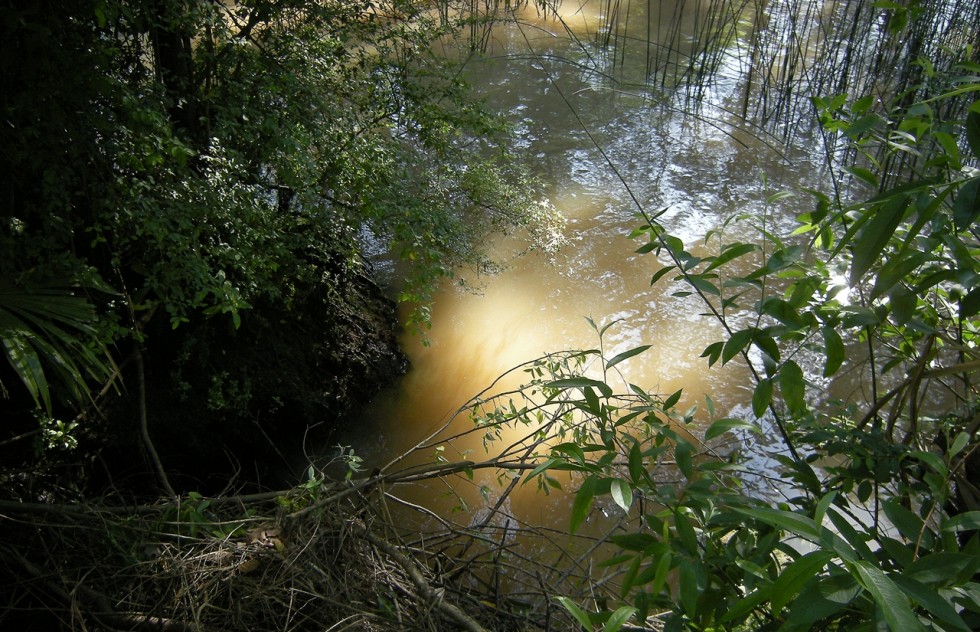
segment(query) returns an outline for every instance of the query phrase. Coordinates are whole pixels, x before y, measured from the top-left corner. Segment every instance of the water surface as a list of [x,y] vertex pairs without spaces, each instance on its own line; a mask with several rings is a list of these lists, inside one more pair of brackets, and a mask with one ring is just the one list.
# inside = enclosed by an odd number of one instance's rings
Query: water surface
[[[599,342],[586,317],[601,325],[615,321],[603,340],[607,357],[645,343],[653,346],[620,366],[630,382],[665,396],[683,388],[680,409],[700,405],[699,423],[705,423],[705,395],[713,399],[717,417],[748,415],[753,384],[747,368],[736,362],[710,369],[700,354],[707,345],[722,338],[722,330],[695,296],[671,296],[682,287],[666,278],[651,288],[650,278],[664,263],[653,254],[639,255],[628,233],[640,224],[639,207],[649,212],[667,209],[659,220],[697,255],[715,254],[723,242],[752,238],[758,225],[789,227],[795,214],[811,208],[805,197],[770,206],[766,201],[775,191],[819,186],[821,157],[810,148],[785,147],[732,114],[743,100],[736,57],[722,65],[714,83],[694,101],[685,93],[675,94],[628,86],[628,79],[641,73],[646,60],[602,59],[571,39],[564,25],[539,17],[532,10],[523,12],[521,23],[496,28],[485,56],[468,63],[469,80],[491,108],[504,112],[518,131],[517,150],[543,184],[539,195],[565,215],[567,245],[556,254],[532,252],[518,256],[528,246],[519,234],[496,239],[490,247],[507,268],[493,277],[469,276],[466,288],[447,282],[436,294],[427,340],[409,332],[400,340],[412,363],[410,372],[361,411],[350,432],[337,434],[335,442],[353,446],[370,467],[381,467],[442,426],[464,404],[509,369],[551,351],[596,348]],[[487,470],[451,488],[444,482],[404,492],[408,498],[448,515],[461,508],[470,516],[496,501],[509,478]],[[509,495],[506,508],[517,520],[562,526],[567,522],[567,499],[559,495],[544,497],[527,484]],[[485,458],[482,435],[477,433],[437,452],[427,447],[413,456],[413,460]],[[567,27],[583,38],[600,28],[595,3],[586,3],[586,11],[567,13]],[[723,238],[703,243],[706,233],[722,230],[725,220],[738,213],[751,219],[725,227]],[[499,382],[495,390],[517,387],[520,374]],[[466,430],[471,421],[464,415],[447,432]],[[760,468],[770,467],[764,448],[754,457]],[[779,444],[775,437],[763,437],[763,444]]]

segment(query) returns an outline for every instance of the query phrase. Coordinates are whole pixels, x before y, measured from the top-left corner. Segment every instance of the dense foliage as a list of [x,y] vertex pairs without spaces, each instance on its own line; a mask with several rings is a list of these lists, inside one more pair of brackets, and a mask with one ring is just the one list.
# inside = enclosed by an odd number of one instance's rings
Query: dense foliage
[[[268,345],[289,356],[289,331],[302,354],[312,347],[318,357],[296,363],[295,376],[321,371],[323,384],[354,370],[337,364],[354,355],[398,366],[393,352],[367,349],[371,312],[391,309],[361,295],[373,292],[360,251],[366,236],[387,244],[408,263],[409,277],[399,298],[415,305],[416,320],[423,324],[432,285],[464,265],[486,266],[482,235],[526,223],[544,210],[530,201],[530,187],[518,167],[494,143],[506,130],[469,98],[453,61],[453,37],[460,25],[423,2],[270,2],[88,0],[81,2],[3,2],[0,8],[0,162],[0,330],[7,361],[0,377],[9,408],[67,420],[106,392],[139,351],[156,349],[159,362],[177,362],[177,377],[158,369],[150,389],[173,379],[175,392],[199,389],[211,409],[245,409],[255,383],[288,388],[291,378],[269,372],[236,375],[236,365],[264,366],[264,360],[219,359],[237,347]],[[340,387],[319,399],[343,399]],[[362,370],[359,380],[369,383],[375,374]],[[309,323],[319,316],[321,333]]]
[[[807,192],[815,202],[792,235],[777,234],[767,216],[732,218],[753,228],[757,239],[731,241],[727,226],[706,236],[703,245],[685,244],[642,208],[639,253],[655,255],[651,283],[675,282],[680,296],[696,296],[727,335],[704,350],[707,365],[745,361],[754,377],[750,415],[720,417],[706,398],[707,427],[699,431],[695,410],[678,410],[681,392],[661,396],[630,382],[622,367],[646,345],[608,357],[603,336],[612,324],[595,324],[599,348],[551,355],[526,367],[527,385],[486,400],[476,398],[466,411],[489,441],[504,439],[504,426],[522,426],[526,433],[489,461],[424,464],[331,486],[311,467],[308,481],[291,492],[216,500],[176,494],[153,455],[168,502],[136,507],[4,503],[9,538],[0,560],[10,573],[11,605],[52,610],[66,627],[78,620],[133,626],[250,625],[319,629],[332,616],[383,628],[423,620],[428,629],[498,625],[550,628],[565,616],[587,629],[729,630],[968,630],[980,628],[980,442],[976,385],[980,292],[976,222],[980,212],[980,68],[969,46],[944,68],[920,59],[923,84],[899,95],[830,95],[815,102],[827,146],[847,144],[847,165],[832,164],[833,192]],[[104,397],[123,374],[135,375],[139,416],[147,450],[146,372],[174,391],[202,389],[199,408],[160,406],[158,416],[249,409],[254,380],[286,393],[288,364],[308,373],[337,366],[351,348],[334,346],[345,337],[356,346],[372,335],[362,313],[379,310],[366,294],[359,241],[369,234],[390,244],[413,268],[401,298],[424,306],[433,283],[461,264],[486,266],[479,235],[540,218],[522,176],[492,142],[502,128],[470,101],[447,57],[430,53],[460,26],[418,2],[56,1],[0,5],[0,231],[0,337],[8,363],[1,374],[5,409],[41,416],[48,446],[70,448],[76,426]],[[533,479],[546,491],[574,483],[570,531],[583,532],[606,496],[612,528],[587,545],[605,576],[587,585],[594,601],[562,596],[559,616],[543,564],[520,560],[526,581],[538,582],[533,603],[505,604],[498,581],[514,523],[457,526],[435,516],[446,532],[396,547],[389,540],[405,535],[388,510],[386,486],[437,476],[473,477],[473,469],[499,470],[508,490]],[[772,455],[783,467],[780,497],[746,489],[752,465],[725,437],[778,436]],[[435,539],[446,576],[411,557]],[[826,387],[846,373],[856,376],[855,396],[831,398]],[[285,351],[290,333],[305,339],[311,358]],[[261,350],[246,361],[231,349],[247,338]],[[896,31],[915,16],[888,2]],[[89,548],[77,547],[71,527],[97,534]],[[487,572],[494,580],[471,594],[457,577],[479,583]],[[38,549],[49,553],[43,569],[30,559]],[[144,366],[152,350],[165,369]],[[262,594],[246,611],[235,602]]]

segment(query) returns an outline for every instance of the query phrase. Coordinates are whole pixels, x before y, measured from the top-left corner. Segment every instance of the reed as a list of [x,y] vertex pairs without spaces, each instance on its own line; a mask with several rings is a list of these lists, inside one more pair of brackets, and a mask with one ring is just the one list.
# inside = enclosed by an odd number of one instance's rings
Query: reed
[[[899,107],[919,101],[944,88],[930,79],[964,62],[980,62],[975,44],[980,41],[980,4],[970,0],[923,0],[887,9],[870,0],[536,0],[533,4],[558,20],[559,8],[571,2],[601,2],[603,20],[592,41],[579,43],[607,50],[608,54],[595,56],[607,65],[597,70],[615,82],[634,82],[630,69],[644,68],[644,88],[679,97],[686,107],[697,109],[708,99],[709,90],[723,80],[738,86],[732,103],[713,103],[789,143],[812,131],[814,97],[844,94],[849,101],[871,94],[878,109],[889,103]],[[485,43],[490,23],[512,16],[512,9],[530,4],[530,0],[468,0],[473,17],[480,17],[481,31],[472,33],[478,43]],[[965,99],[948,101],[941,116],[960,117],[968,105]],[[894,168],[915,168],[912,163]]]

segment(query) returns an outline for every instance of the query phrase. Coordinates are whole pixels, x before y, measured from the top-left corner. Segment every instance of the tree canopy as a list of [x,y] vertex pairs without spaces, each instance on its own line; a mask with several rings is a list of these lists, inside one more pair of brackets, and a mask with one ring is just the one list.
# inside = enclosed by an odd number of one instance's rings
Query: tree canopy
[[[421,2],[248,2],[90,0],[81,2],[5,2],[0,10],[0,110],[3,120],[0,133],[0,253],[0,314],[7,359],[38,405],[52,413],[46,374],[71,388],[57,390],[64,404],[85,405],[90,384],[101,386],[114,374],[112,356],[122,354],[150,327],[166,323],[172,328],[222,313],[239,327],[243,309],[273,304],[287,314],[310,295],[333,305],[344,304],[346,281],[364,268],[360,245],[367,235],[386,243],[409,264],[410,275],[399,298],[415,305],[416,322],[423,323],[433,281],[455,274],[460,265],[487,266],[481,235],[528,222],[542,207],[533,204],[526,176],[497,144],[506,128],[469,97],[450,49],[459,26]],[[16,391],[16,378],[3,374],[7,393]],[[70,315],[57,306],[74,304]]]

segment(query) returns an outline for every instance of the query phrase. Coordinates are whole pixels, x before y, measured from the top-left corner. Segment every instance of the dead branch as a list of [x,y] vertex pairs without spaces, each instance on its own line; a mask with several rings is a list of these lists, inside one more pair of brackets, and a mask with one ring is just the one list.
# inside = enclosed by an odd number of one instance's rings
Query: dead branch
[[479,623],[456,606],[444,600],[445,591],[432,588],[414,562],[389,543],[364,529],[359,529],[359,535],[376,547],[382,550],[402,567],[424,599],[451,619],[461,626],[462,630],[469,632],[487,632]]

